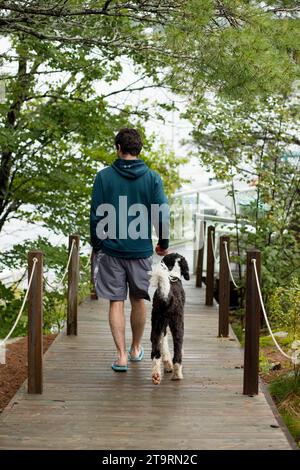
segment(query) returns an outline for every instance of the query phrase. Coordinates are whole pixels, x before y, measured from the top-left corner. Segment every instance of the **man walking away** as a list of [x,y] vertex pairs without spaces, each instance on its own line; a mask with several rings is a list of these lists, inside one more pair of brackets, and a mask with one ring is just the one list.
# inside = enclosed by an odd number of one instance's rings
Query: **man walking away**
[[167,252],[169,241],[169,214],[167,202],[160,176],[146,165],[143,160],[138,158],[142,148],[140,133],[135,129],[124,128],[116,135],[115,142],[118,157],[112,165],[99,171],[94,182],[90,214],[91,243],[96,257],[95,280],[95,288],[98,296],[110,300],[109,313],[109,323],[117,351],[117,360],[111,365],[114,371],[126,371],[128,358],[125,340],[125,326],[124,303],[128,290],[131,304],[131,317],[132,341],[129,353],[129,360],[137,362],[143,360],[144,352],[141,342],[146,320],[146,307],[143,299],[151,300],[148,293],[149,285],[149,273],[151,269],[153,249],[151,236],[153,222],[158,237],[157,254],[163,257]]

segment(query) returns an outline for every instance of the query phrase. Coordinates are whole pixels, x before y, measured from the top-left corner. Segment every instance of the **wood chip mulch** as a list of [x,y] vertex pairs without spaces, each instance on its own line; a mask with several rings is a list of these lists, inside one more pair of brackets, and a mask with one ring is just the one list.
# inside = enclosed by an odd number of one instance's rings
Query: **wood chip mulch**
[[[27,337],[25,337],[7,345],[6,350],[6,359],[5,364],[0,364],[0,414],[15,394],[27,377]],[[55,334],[43,335],[43,351],[45,353],[57,335]]]

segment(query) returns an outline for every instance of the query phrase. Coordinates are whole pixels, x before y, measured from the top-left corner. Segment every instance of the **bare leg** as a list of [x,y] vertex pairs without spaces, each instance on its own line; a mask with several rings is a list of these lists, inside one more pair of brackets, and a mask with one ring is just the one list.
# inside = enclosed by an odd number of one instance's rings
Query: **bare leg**
[[140,351],[141,342],[144,331],[146,320],[147,313],[144,299],[136,299],[130,296],[131,306],[131,317],[130,317],[132,333],[132,338],[131,353],[132,357],[136,357],[139,355]]
[[124,305],[124,301],[110,301],[109,318],[109,322],[113,338],[117,349],[118,357],[118,362],[117,360],[118,365],[127,365],[127,356],[125,338],[125,324]]

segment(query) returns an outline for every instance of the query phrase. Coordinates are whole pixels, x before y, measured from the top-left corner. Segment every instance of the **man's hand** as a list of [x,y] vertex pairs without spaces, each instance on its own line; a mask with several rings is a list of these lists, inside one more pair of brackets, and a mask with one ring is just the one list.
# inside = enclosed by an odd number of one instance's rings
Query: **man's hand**
[[155,253],[156,251],[157,255],[162,256],[164,256],[168,254],[168,249],[162,249],[159,245],[158,243],[155,249]]

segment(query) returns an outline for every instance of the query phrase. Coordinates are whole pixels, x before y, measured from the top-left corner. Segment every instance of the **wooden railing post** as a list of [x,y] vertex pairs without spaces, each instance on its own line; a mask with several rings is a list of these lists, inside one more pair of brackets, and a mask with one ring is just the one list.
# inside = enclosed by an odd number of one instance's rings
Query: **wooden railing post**
[[214,278],[214,259],[213,248],[212,244],[215,243],[215,226],[209,226],[207,232],[207,257],[206,280],[206,298],[205,303],[208,307],[213,305]]
[[[204,221],[200,221],[200,225],[199,240],[200,241],[202,237],[202,230],[203,232],[203,243],[202,247],[197,250],[197,256],[196,275],[196,287],[202,287],[203,266],[204,251],[205,243],[205,236],[206,222]],[[203,222],[203,227],[202,225]]]
[[80,235],[69,235],[69,254],[72,246],[73,240],[75,241],[68,270],[68,284],[67,307],[67,335],[77,335],[77,320],[78,298],[78,292],[79,270],[79,251]]
[[224,242],[227,242],[227,246],[228,254],[230,251],[230,240],[229,236],[220,236],[220,258],[219,281],[219,330],[218,337],[228,337],[229,333],[229,313],[230,291],[230,278],[228,266],[226,257],[225,248]]
[[95,288],[94,279],[94,274],[96,255],[93,249],[91,256],[91,265],[90,280],[91,284],[90,299],[93,300],[97,300],[98,297],[97,296]]
[[259,250],[254,249],[247,251],[246,291],[246,311],[245,334],[244,365],[244,373],[243,394],[248,395],[258,395],[259,361],[259,345],[260,319],[261,309],[257,286],[254,269],[254,265],[252,259],[256,259],[256,264],[259,281],[260,283],[261,271],[261,254]]
[[[28,393],[33,394],[41,394],[43,390],[43,338],[42,334],[43,322],[43,253],[40,251],[30,251],[28,254],[28,280],[30,280],[34,264],[35,264],[34,272],[28,294]],[[35,258],[37,260],[36,265],[34,262]]]

